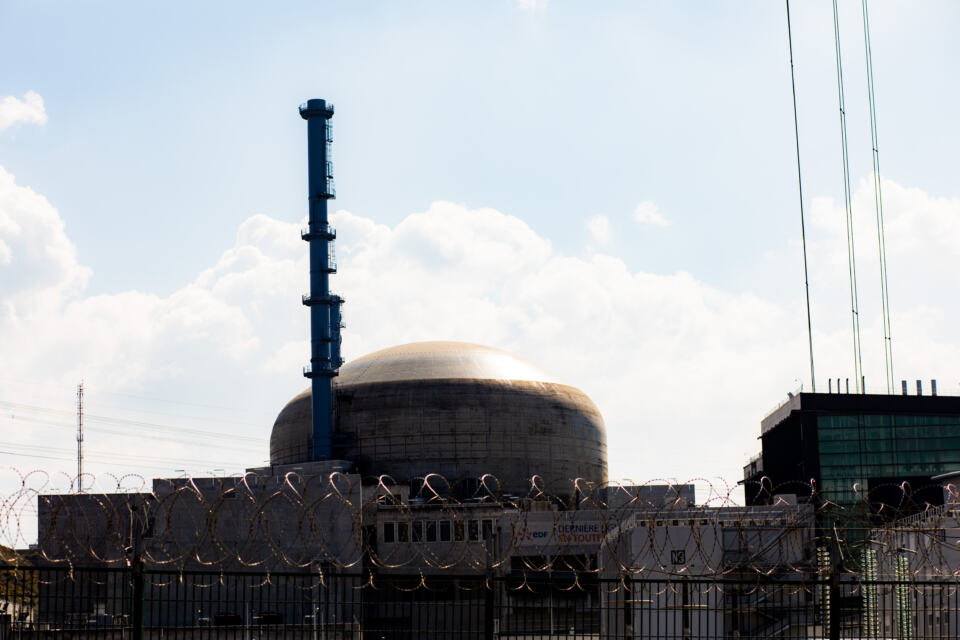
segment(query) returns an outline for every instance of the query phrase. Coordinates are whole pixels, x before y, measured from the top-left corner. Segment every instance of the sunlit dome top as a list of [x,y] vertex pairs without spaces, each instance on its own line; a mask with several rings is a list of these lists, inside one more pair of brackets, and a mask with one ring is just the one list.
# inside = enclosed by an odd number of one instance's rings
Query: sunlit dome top
[[380,350],[350,361],[341,367],[339,377],[335,379],[338,386],[410,380],[469,379],[496,380],[517,380],[554,383],[560,382],[530,362],[499,349],[481,345],[459,342],[431,341],[405,344]]

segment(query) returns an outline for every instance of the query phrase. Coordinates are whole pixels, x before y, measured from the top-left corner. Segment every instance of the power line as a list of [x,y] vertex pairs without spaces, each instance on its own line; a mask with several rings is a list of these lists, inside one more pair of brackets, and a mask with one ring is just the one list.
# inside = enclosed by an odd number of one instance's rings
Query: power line
[[[98,390],[94,385],[93,390],[100,396],[117,396],[175,405],[189,406],[201,408],[215,409],[219,411],[228,411],[250,415],[257,414],[265,416],[273,415],[266,411],[256,410],[234,406],[228,406],[203,403],[197,403],[152,396],[145,396],[119,392]],[[37,387],[48,388],[47,384],[29,380],[5,378],[0,378],[6,385],[25,385]],[[161,412],[150,412],[162,415],[179,415],[177,414],[165,414]],[[89,384],[84,383],[88,392],[91,388]],[[204,418],[206,419],[217,420],[217,418]]]
[[[258,427],[262,426],[262,422],[249,422],[229,417],[221,417],[217,415],[190,415],[178,412],[164,411],[155,409],[145,410],[138,408],[130,408],[126,406],[113,404],[104,408],[125,411],[129,411],[153,415],[177,418],[185,418],[207,422],[215,422],[241,426]],[[259,411],[252,411],[233,409],[234,412],[241,414],[247,418],[257,415],[263,416],[265,420],[272,420],[276,414]],[[214,409],[219,413],[223,413],[227,409],[210,405],[202,405],[190,403],[181,403],[173,401],[155,400],[161,402],[166,402],[172,404],[182,404],[194,407],[200,407]],[[113,395],[126,395],[131,398],[139,398],[141,397],[124,394],[109,394]],[[141,398],[147,400],[154,400],[150,398]]]
[[840,115],[845,214],[846,218],[846,231],[851,305],[854,360],[855,388],[859,394],[863,380],[862,366],[858,299],[854,242],[854,233],[849,171],[849,166],[842,64],[837,0],[833,0],[833,11],[839,107]]
[[[236,435],[229,433],[175,426],[152,422],[86,414],[85,418],[87,422],[106,424],[135,426],[153,431],[172,432],[187,434],[212,439],[224,439],[234,441],[243,441],[262,444],[265,439],[249,436]],[[4,401],[0,401],[0,407],[7,407],[13,409],[21,409],[63,416],[72,416],[73,412],[34,405]]]
[[805,221],[804,217],[802,183],[800,156],[797,104],[793,55],[789,0],[786,0],[786,6],[791,77],[791,82],[793,98],[793,113],[794,117],[797,165],[801,231],[806,302],[810,372],[812,392],[816,392],[812,331],[812,327],[807,255],[805,235]]
[[[220,449],[225,448],[250,452],[262,450],[262,446],[266,441],[261,441],[259,446],[252,444],[240,444],[229,442],[221,442],[213,443],[187,437],[177,439],[177,443],[194,443],[207,446],[215,446]],[[114,435],[131,438],[139,438],[155,440],[160,438],[160,434],[141,434],[105,427],[91,427],[87,426],[84,431]],[[18,415],[7,418],[12,421],[22,421],[57,428],[73,428],[72,424],[65,422],[56,422],[23,415]]]
[[[237,466],[236,461],[214,461],[167,457],[163,456],[130,454],[126,453],[121,455],[98,451],[88,451],[88,458],[97,462],[112,464],[121,461],[140,461],[141,463],[164,462],[170,465],[176,465],[185,464],[197,466],[217,465],[219,467]],[[6,442],[0,442],[0,447],[4,448],[0,453],[12,455],[69,461],[73,460],[71,449],[54,447]],[[64,454],[60,456],[46,455],[50,453]]]
[[213,409],[220,410],[224,410],[247,414],[260,413],[268,416],[267,412],[251,410],[234,406],[230,407],[226,406],[203,403],[198,403],[175,400],[146,396],[118,392],[102,391],[99,394],[106,395],[117,396],[162,403]]
[[888,395],[894,393],[894,381],[891,326],[890,318],[884,224],[880,175],[878,135],[873,67],[872,62],[872,53],[867,0],[862,0],[862,8],[869,103],[875,203],[880,267],[881,287],[882,319],[884,335],[884,349],[887,390]]
[[88,421],[118,425],[129,425],[156,431],[171,431],[214,439],[220,439],[237,440],[257,443],[261,443],[265,440],[259,437],[245,436],[221,432],[214,432],[205,430],[171,426],[163,424],[103,416],[88,415]]

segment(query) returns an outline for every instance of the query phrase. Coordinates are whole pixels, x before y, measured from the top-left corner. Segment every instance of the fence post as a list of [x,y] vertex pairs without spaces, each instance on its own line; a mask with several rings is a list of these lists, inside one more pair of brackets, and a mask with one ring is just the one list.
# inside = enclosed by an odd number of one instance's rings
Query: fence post
[[143,532],[142,523],[138,515],[138,504],[130,505],[131,515],[131,552],[132,602],[132,640],[143,640],[143,611],[144,589],[144,570],[142,556]]
[[495,620],[495,584],[492,571],[488,571],[486,578],[484,615],[484,640],[493,640],[495,636],[494,634]]
[[502,531],[497,527],[496,531],[492,531],[486,558],[486,586],[484,602],[484,640],[492,640],[499,635],[498,622],[495,609],[497,584],[496,584],[492,558],[493,555],[499,555],[499,546]]
[[634,637],[634,631],[633,606],[634,602],[632,578],[628,572],[624,571],[621,579],[623,586],[623,606],[622,610],[623,620],[623,632],[625,640],[632,640]]
[[740,585],[731,585],[729,596],[732,602],[731,613],[731,638],[738,639],[742,636],[741,625],[741,620],[739,602],[739,595]]
[[132,635],[133,640],[143,640],[143,598],[144,586],[143,563],[140,558],[135,558],[133,562],[132,571],[133,586]]
[[839,581],[840,565],[839,560],[832,566],[829,585],[830,599],[829,640],[839,640],[841,627],[840,583]]

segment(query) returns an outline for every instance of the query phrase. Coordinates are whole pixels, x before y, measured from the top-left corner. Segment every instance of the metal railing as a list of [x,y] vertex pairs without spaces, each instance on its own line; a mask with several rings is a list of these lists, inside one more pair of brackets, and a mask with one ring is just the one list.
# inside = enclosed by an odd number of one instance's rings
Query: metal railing
[[330,639],[401,638],[436,640],[449,638],[556,639],[696,638],[706,640],[736,638],[902,638],[909,640],[955,637],[960,621],[960,584],[956,581],[852,581],[708,578],[642,579],[631,576],[600,577],[589,572],[541,573],[517,571],[503,573],[427,575],[369,571],[359,567],[353,572],[325,572],[321,566],[290,572],[58,567],[0,566],[0,637],[97,637],[326,638]]
[[[328,101],[324,101],[326,110],[332,113],[335,112],[334,104]],[[308,103],[306,102],[299,105],[299,110],[304,110],[308,108]]]
[[795,400],[803,391],[803,386],[802,384],[793,391],[788,393],[787,397],[762,415],[766,418],[774,414]]
[[313,235],[324,236],[330,239],[336,239],[336,231],[331,225],[327,224],[316,225],[316,231],[311,230],[310,226],[301,227],[301,238],[306,239]]
[[314,368],[312,364],[303,365],[303,375],[308,377],[317,373],[326,373],[334,371],[345,362],[341,357],[338,361],[334,362],[328,361],[321,362],[317,368]]

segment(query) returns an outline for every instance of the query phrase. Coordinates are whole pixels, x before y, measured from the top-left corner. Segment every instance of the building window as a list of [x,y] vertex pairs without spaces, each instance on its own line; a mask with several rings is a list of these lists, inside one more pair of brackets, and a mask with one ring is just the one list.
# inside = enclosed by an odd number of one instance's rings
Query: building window
[[397,538],[399,542],[407,542],[409,538],[408,537],[408,524],[405,522],[397,523]]
[[468,520],[468,537],[470,541],[475,541],[479,540],[479,521],[475,519]]
[[391,522],[385,522],[383,526],[383,541],[386,543],[393,543],[395,540],[395,523]]
[[449,542],[451,538],[451,529],[449,520],[442,520],[439,524],[439,538],[441,542]]
[[412,524],[412,542],[423,542],[423,521],[419,520],[415,520]]
[[484,540],[488,540],[492,539],[493,535],[493,520],[486,519],[482,521],[482,532]]
[[425,521],[426,537],[426,542],[437,542],[437,521]]
[[464,540],[464,522],[459,520],[454,522],[454,540],[459,542]]

